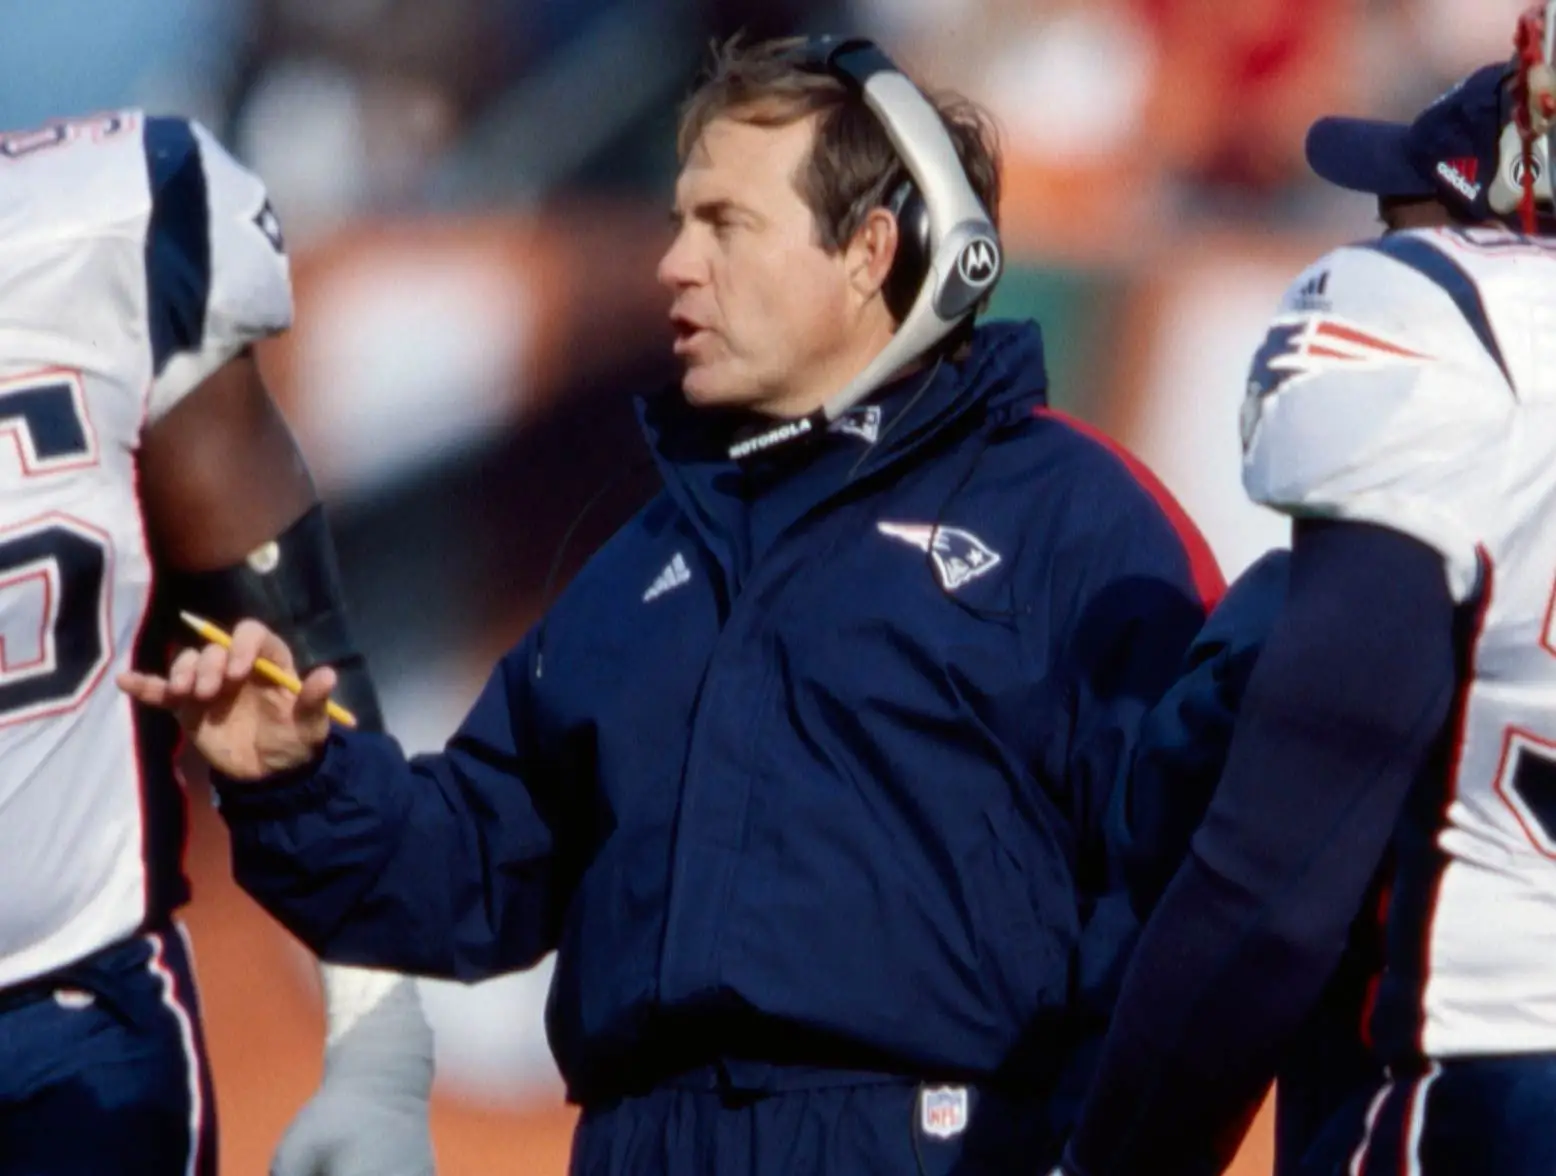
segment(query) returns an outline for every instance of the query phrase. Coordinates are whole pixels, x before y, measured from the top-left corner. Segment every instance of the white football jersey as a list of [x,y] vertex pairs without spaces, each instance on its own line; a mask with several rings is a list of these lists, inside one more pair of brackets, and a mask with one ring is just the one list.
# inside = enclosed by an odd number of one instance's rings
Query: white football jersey
[[129,667],[147,612],[153,574],[136,489],[136,459],[142,431],[248,343],[290,325],[289,265],[262,185],[197,124],[126,111],[0,137],[0,436],[0,618],[0,987],[46,973],[137,931],[181,899],[182,805],[166,744],[146,755],[146,719],[115,686],[115,675]]
[[1440,551],[1450,592],[1466,608],[1465,677],[1440,780],[1422,782],[1396,837],[1397,867],[1388,914],[1388,961],[1373,1027],[1384,1053],[1442,1056],[1556,1050],[1556,245],[1489,229],[1412,231],[1337,250],[1310,268],[1292,286],[1253,365],[1243,419],[1245,487],[1254,499],[1289,514],[1370,522],[1408,534]]

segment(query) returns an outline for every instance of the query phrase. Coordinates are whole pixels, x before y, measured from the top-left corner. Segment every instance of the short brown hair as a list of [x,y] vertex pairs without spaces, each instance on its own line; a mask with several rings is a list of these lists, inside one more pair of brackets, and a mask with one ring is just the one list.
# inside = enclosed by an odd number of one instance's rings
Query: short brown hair
[[[764,127],[782,127],[814,114],[819,117],[810,157],[795,183],[814,216],[823,249],[835,253],[850,241],[872,209],[885,203],[898,186],[910,177],[877,116],[836,77],[802,68],[786,55],[804,41],[794,37],[744,45],[739,35],[712,47],[712,59],[704,79],[682,109],[677,138],[678,157],[683,164],[708,125],[721,117]],[[997,226],[1000,189],[999,149],[992,119],[981,107],[958,94],[924,92],[939,113],[975,192]]]

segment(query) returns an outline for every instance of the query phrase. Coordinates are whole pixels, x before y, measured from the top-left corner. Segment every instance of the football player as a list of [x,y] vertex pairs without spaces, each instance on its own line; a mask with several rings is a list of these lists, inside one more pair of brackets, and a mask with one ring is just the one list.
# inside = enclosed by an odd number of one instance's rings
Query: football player
[[1327,118],[1312,128],[1307,155],[1320,176],[1377,197],[1388,234],[1326,255],[1293,283],[1253,361],[1243,418],[1244,480],[1251,497],[1294,518],[1288,593],[1250,676],[1220,784],[1184,864],[1170,883],[1134,957],[1088,1106],[1065,1163],[1080,1176],[1217,1171],[1332,976],[1376,876],[1385,880],[1384,965],[1373,986],[1365,1030],[1385,1071],[1352,1112],[1348,1146],[1317,1149],[1306,1172],[1536,1175],[1556,1171],[1556,648],[1556,264],[1545,135],[1556,110],[1546,12],[1526,16],[1515,63],[1480,69],[1407,125]]
[[[345,698],[367,726],[379,721],[372,686],[348,631],[330,537],[307,469],[257,370],[249,345],[290,325],[292,297],[284,243],[263,186],[196,123],[126,111],[0,136],[0,427],[0,733],[0,1173],[166,1176],[215,1172],[214,1108],[189,950],[174,913],[189,895],[182,869],[185,799],[173,765],[177,731],[167,716],[134,705],[113,683],[131,665],[158,664],[174,634],[162,605],[225,620],[262,614],[313,662],[338,666]],[[389,973],[329,967],[323,973],[330,1025],[324,1084],[290,1129],[275,1162],[278,1176],[430,1173],[432,1161],[426,1114],[432,1071],[430,1034],[411,982]]]

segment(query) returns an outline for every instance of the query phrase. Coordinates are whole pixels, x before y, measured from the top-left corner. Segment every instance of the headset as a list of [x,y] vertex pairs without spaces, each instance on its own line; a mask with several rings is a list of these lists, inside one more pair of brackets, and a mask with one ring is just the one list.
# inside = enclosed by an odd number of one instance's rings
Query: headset
[[1554,199],[1550,143],[1556,123],[1556,16],[1556,0],[1547,0],[1526,10],[1519,20],[1504,107],[1504,123],[1495,174],[1487,196],[1492,210],[1505,218],[1518,214],[1523,232],[1533,235],[1539,226],[1537,205],[1550,206]]
[[1003,272],[1003,255],[998,232],[974,189],[936,109],[911,80],[869,39],[826,36],[808,39],[787,52],[784,58],[799,68],[836,78],[876,115],[911,178],[888,197],[886,206],[896,214],[899,226],[898,250],[883,293],[894,313],[906,306],[892,340],[851,382],[808,417],[785,421],[737,443],[729,452],[736,460],[803,436],[821,433],[904,366],[932,349],[973,314]]

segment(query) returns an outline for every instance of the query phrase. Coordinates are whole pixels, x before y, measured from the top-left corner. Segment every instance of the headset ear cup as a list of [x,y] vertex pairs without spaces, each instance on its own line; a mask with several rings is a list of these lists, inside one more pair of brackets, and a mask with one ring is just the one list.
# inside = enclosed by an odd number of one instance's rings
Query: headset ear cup
[[928,208],[916,186],[905,180],[893,193],[887,205],[895,214],[898,222],[898,238],[897,251],[883,288],[883,296],[892,315],[900,323],[911,308],[927,275],[930,252],[930,224]]

